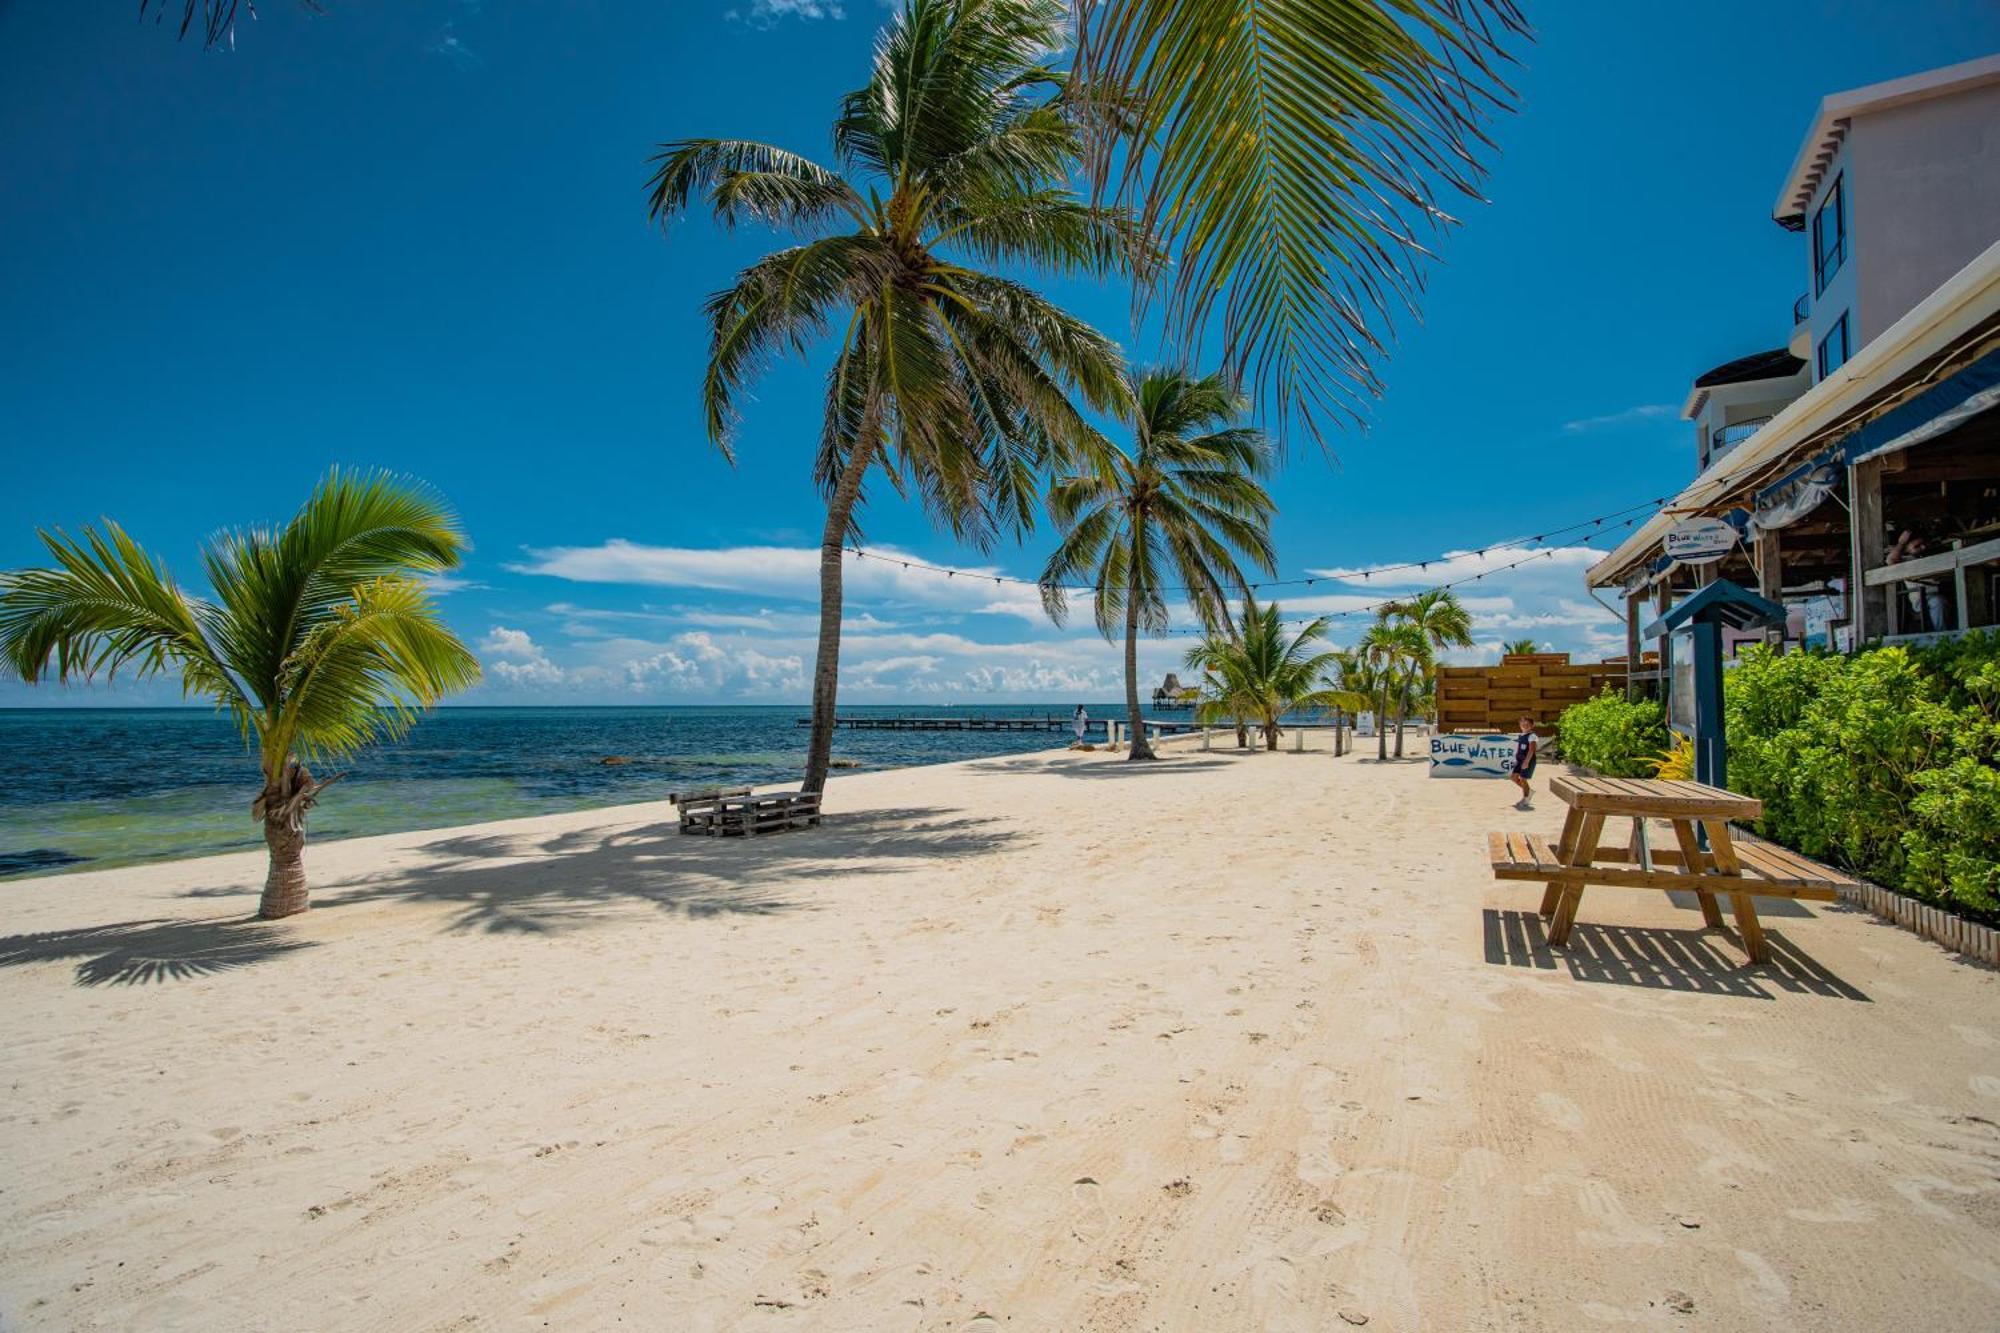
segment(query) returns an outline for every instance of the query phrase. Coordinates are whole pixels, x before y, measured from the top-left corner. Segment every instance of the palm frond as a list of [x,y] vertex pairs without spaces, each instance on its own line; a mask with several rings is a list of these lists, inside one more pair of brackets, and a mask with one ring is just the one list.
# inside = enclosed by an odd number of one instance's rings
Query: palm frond
[[1414,310],[1433,238],[1452,222],[1443,202],[1453,196],[1476,198],[1490,119],[1514,101],[1501,73],[1526,25],[1515,0],[1333,0],[1275,5],[1265,0],[1078,0],[1080,99],[1137,109],[1126,127],[1086,120],[1093,176],[1105,197],[1136,202],[1149,232],[1165,236],[1180,257],[1165,295],[1168,323],[1191,355],[1218,310],[1226,371],[1253,382],[1265,419],[1282,425],[1296,417],[1317,436],[1325,419],[1360,419],[1380,383],[1376,368],[1401,313]]
[[841,176],[795,153],[752,141],[700,138],[665,143],[653,159],[656,169],[648,183],[649,213],[662,227],[684,212],[693,198],[707,197],[718,222],[731,227],[746,218],[793,231],[816,228],[844,215],[865,226],[869,219],[859,194]]

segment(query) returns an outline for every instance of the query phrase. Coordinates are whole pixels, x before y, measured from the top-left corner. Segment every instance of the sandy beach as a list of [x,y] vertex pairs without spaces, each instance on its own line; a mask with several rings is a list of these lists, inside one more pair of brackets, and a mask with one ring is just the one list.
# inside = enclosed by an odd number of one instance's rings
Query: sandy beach
[[1140,770],[1101,755],[1039,754],[835,778],[825,829],[746,842],[678,837],[657,804],[327,844],[310,851],[316,910],[277,927],[250,925],[261,853],[0,884],[0,1012],[7,1014],[0,1148],[0,1326],[9,1329],[789,1329],[842,1330],[1991,1329],[2000,1303],[2000,976],[1847,907],[1765,905],[1778,963],[1749,969],[1734,940],[1655,891],[1592,890],[1569,953],[1541,945],[1534,887],[1490,880],[1483,832],[1560,824],[1559,804],[1516,815],[1505,783],[1429,780],[1421,762],[1193,750]]

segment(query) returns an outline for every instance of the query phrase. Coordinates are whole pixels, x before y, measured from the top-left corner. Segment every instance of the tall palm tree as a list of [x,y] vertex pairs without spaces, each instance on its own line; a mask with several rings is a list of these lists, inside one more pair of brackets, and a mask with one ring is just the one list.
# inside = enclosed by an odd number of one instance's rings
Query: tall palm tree
[[1532,638],[1519,638],[1503,644],[1502,655],[1533,655],[1540,651],[1536,641]]
[[25,681],[178,673],[185,694],[206,696],[233,716],[246,741],[256,743],[263,782],[250,813],[262,823],[270,861],[258,916],[275,920],[307,909],[304,816],[336,778],[316,779],[307,766],[404,734],[419,710],[478,680],[479,666],[471,651],[440,622],[420,576],[457,567],[467,544],[455,517],[429,488],[388,475],[334,470],[283,529],[252,528],[215,534],[203,550],[204,573],[215,601],[188,596],[159,562],[113,522],[71,538],[58,531],[40,533],[55,566],[0,573],[0,656]]
[[[1427,657],[1430,651],[1428,641],[1415,626],[1378,613],[1378,619],[1362,636],[1359,649],[1377,673],[1375,720],[1378,743],[1378,761],[1388,759],[1388,720],[1391,701],[1402,697],[1406,679]],[[1399,756],[1402,719],[1398,716]]]
[[1452,590],[1440,588],[1425,591],[1412,598],[1395,602],[1384,608],[1382,614],[1394,621],[1413,627],[1422,637],[1428,648],[1404,675],[1397,725],[1395,755],[1402,758],[1406,716],[1415,700],[1417,689],[1435,667],[1437,653],[1448,648],[1465,648],[1473,645],[1471,616]]
[[1354,415],[1380,387],[1376,371],[1400,314],[1415,315],[1430,243],[1451,224],[1455,199],[1477,199],[1489,121],[1515,101],[1501,74],[1527,25],[1514,0],[1077,0],[1078,72],[1090,96],[1121,114],[1094,120],[1089,147],[1093,181],[1103,197],[1132,200],[1178,253],[1164,300],[1169,330],[1195,346],[1212,314],[1219,314],[1226,371],[1255,379],[1262,418],[1283,423],[1296,413],[1316,435],[1318,418]]
[[1083,576],[1090,580],[1095,624],[1108,641],[1122,628],[1131,760],[1151,759],[1140,702],[1137,655],[1138,631],[1163,632],[1168,626],[1167,579],[1176,580],[1204,626],[1226,619],[1229,589],[1250,596],[1238,554],[1266,573],[1275,569],[1268,525],[1276,507],[1258,478],[1267,471],[1272,454],[1261,431],[1234,424],[1246,404],[1222,378],[1157,367],[1140,374],[1131,389],[1133,441],[1130,450],[1106,450],[1097,469],[1059,479],[1051,489],[1049,507],[1064,535],[1039,579],[1043,603],[1057,625],[1066,619],[1068,583]]
[[914,490],[934,520],[977,547],[1032,525],[1041,477],[1054,465],[1078,466],[1104,444],[1072,402],[1073,392],[1099,411],[1125,408],[1122,358],[1114,343],[996,267],[1104,275],[1153,258],[1125,212],[1082,203],[1067,188],[1079,147],[1077,118],[1053,59],[1064,37],[1063,0],[906,0],[879,40],[870,81],[843,99],[833,126],[833,147],[845,174],[779,148],[738,140],[686,139],[663,145],[651,184],[651,213],[663,225],[701,197],[725,226],[751,219],[794,234],[803,242],[754,263],[707,303],[712,348],[703,388],[707,433],[727,456],[740,392],[778,354],[802,355],[823,334],[836,340],[814,473],[828,503],[819,558],[820,614],[805,790],[823,789],[831,751],[841,626],[843,558],[868,476],[879,471],[901,495]]
[[1287,633],[1280,608],[1276,604],[1260,607],[1246,594],[1239,619],[1230,633],[1212,633],[1187,653],[1187,666],[1202,670],[1210,684],[1210,695],[1197,708],[1196,720],[1204,724],[1225,717],[1247,717],[1263,731],[1267,750],[1278,749],[1280,719],[1290,711],[1329,709],[1345,699],[1321,680],[1335,664],[1337,654],[1323,645],[1329,619],[1316,617],[1294,633]]

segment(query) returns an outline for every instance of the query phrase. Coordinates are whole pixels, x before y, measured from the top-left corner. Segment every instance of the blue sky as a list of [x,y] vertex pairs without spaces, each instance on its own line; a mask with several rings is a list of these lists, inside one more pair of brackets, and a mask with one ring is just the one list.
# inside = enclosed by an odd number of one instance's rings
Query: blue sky
[[[697,405],[703,297],[772,242],[754,230],[724,236],[696,217],[662,238],[643,213],[646,159],[657,141],[700,133],[762,138],[823,157],[834,98],[861,79],[882,8],[872,0],[732,0],[534,5],[498,0],[329,1],[324,17],[269,0],[230,51],[205,52],[114,7],[21,0],[0,9],[0,313],[9,336],[0,363],[0,566],[37,562],[34,528],[115,517],[183,572],[211,529],[286,516],[329,463],[391,467],[432,481],[460,508],[477,548],[442,605],[489,668],[479,702],[798,701],[811,658],[818,363],[778,368],[747,406],[734,470],[703,439]],[[1691,377],[1715,363],[1782,342],[1805,273],[1802,243],[1767,218],[1779,182],[1820,95],[2000,50],[2000,11],[1986,0],[1753,5],[1697,0],[1671,6],[1542,4],[1484,206],[1472,206],[1432,273],[1423,324],[1403,328],[1371,430],[1337,439],[1337,462],[1300,450],[1275,485],[1283,572],[1345,569],[1469,550],[1670,493],[1693,469],[1689,428],[1675,417]],[[1022,587],[969,594],[963,582],[866,563],[851,572],[844,692],[854,699],[1061,699],[1117,693],[1118,654],[1084,630],[1055,631]],[[1573,546],[1469,589],[1484,647],[1521,635],[1585,653],[1615,643],[1618,627],[1582,594],[1587,550]],[[1032,576],[1052,540],[1047,530],[983,557],[930,532],[920,514],[885,497],[866,516],[871,544],[931,561]],[[1123,289],[1068,285],[1062,297],[1146,360]],[[161,688],[68,694],[0,682],[0,704],[158,699]],[[1381,581],[1316,584],[1310,606],[1333,610],[1379,597]],[[1174,665],[1186,640],[1147,644],[1148,675]]]

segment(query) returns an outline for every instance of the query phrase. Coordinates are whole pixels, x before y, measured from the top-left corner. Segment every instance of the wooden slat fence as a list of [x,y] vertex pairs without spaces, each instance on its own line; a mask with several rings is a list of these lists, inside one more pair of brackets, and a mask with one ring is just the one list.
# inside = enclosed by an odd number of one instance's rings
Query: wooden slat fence
[[1598,663],[1571,664],[1567,653],[1506,655],[1496,667],[1440,667],[1437,673],[1438,731],[1443,732],[1512,732],[1523,712],[1533,716],[1544,735],[1553,731],[1558,717],[1569,705],[1589,700],[1609,686],[1623,690],[1627,678],[1624,664]]

